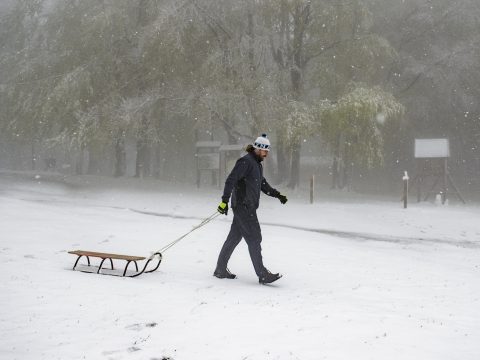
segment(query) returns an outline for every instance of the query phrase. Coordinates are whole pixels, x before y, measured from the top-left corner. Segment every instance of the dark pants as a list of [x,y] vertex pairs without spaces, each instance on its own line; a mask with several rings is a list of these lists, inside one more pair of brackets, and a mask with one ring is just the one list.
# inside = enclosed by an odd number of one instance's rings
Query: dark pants
[[232,209],[234,214],[233,220],[230,231],[224,244],[220,252],[217,264],[217,269],[226,269],[229,260],[234,250],[243,237],[247,243],[250,256],[256,273],[259,277],[265,272],[261,252],[261,245],[262,237],[260,227],[255,209],[251,209],[244,206],[238,206]]

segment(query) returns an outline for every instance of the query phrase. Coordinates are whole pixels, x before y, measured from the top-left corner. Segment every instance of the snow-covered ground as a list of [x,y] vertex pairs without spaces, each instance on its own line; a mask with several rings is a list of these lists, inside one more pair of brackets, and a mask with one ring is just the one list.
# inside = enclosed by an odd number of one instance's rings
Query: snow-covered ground
[[0,359],[7,359],[212,359],[232,360],[251,359],[365,359],[478,360],[480,354],[480,208],[476,206],[436,206],[429,203],[413,204],[405,211],[399,202],[325,202],[319,197],[313,206],[294,195],[284,207],[275,199],[263,196],[259,216],[264,240],[262,244],[265,264],[271,271],[284,273],[284,277],[271,286],[258,285],[244,241],[239,245],[229,264],[230,270],[239,276],[234,280],[219,280],[212,276],[219,250],[228,232],[232,216],[220,217],[193,233],[164,253],[164,260],[157,272],[133,278],[94,275],[70,270],[76,258],[66,251],[78,249],[146,256],[185,233],[216,210],[221,190],[192,188],[134,180],[126,181],[85,177],[68,179],[24,176],[2,172],[0,178]]

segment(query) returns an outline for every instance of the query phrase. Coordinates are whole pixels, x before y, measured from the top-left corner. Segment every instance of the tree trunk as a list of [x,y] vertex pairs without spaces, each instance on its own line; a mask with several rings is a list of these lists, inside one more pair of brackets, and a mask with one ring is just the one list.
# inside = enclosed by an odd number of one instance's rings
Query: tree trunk
[[[310,5],[308,2],[304,7],[297,5],[295,9],[294,19],[293,40],[293,65],[290,72],[293,99],[297,101],[301,99],[303,91],[303,73],[305,65],[304,56],[305,47],[304,42],[305,32],[310,20]],[[289,188],[294,188],[299,185],[300,171],[300,161],[301,143],[299,142],[293,145],[290,173]]]
[[161,140],[163,137],[163,131],[164,133],[163,125],[166,118],[166,102],[164,99],[160,99],[156,105],[153,112],[151,116],[155,133],[156,140],[151,149],[152,153],[151,155],[154,156],[154,161],[151,160],[153,168],[153,174],[155,178],[160,179],[165,160],[162,155],[162,149]]
[[300,169],[300,161],[301,143],[296,143],[298,144],[294,144],[292,151],[291,167],[290,178],[289,182],[287,186],[292,189],[299,185]]
[[286,150],[283,141],[281,140],[281,136],[277,136],[277,143],[275,147],[276,151],[277,159],[277,170],[278,168],[277,177],[277,183],[281,183],[287,180],[289,170],[288,161],[286,154]]
[[147,116],[143,115],[142,118],[141,127],[137,136],[137,140],[136,147],[137,151],[136,158],[136,166],[135,177],[139,177],[143,178],[149,175],[149,171],[150,167],[149,159],[147,139],[147,135],[149,123]]
[[80,147],[79,152],[78,152],[76,157],[77,159],[75,165],[75,174],[77,175],[81,175],[83,174],[84,166],[84,159],[85,145],[81,144]]
[[136,156],[135,177],[138,177],[143,178],[145,175],[145,165],[146,149],[146,145],[144,140],[142,139],[138,139],[136,145],[136,151],[137,149]]
[[252,1],[248,2],[247,21],[248,24],[246,32],[248,36],[248,54],[249,74],[249,78],[251,83],[244,88],[244,93],[247,98],[247,104],[253,121],[252,122],[251,130],[254,137],[258,136],[260,131],[264,131],[263,126],[261,122],[261,118],[258,113],[257,106],[258,97],[257,90],[253,85],[257,76],[257,68],[255,62],[255,42],[254,19],[254,5]]
[[31,147],[31,170],[33,170],[33,172],[36,168],[36,163],[35,146],[35,140],[32,140]]
[[101,151],[98,144],[94,144],[93,142],[90,142],[88,146],[88,163],[87,174],[91,175],[98,174],[101,172],[99,160],[101,157]]
[[347,175],[345,165],[345,136],[343,132],[338,135],[334,151],[334,157],[332,167],[332,189],[337,189],[335,188],[343,189],[346,184]]
[[165,160],[162,156],[162,146],[158,144],[154,146],[154,154],[155,154],[154,158],[153,167],[153,175],[156,179],[160,179],[165,161]]
[[115,151],[114,177],[119,177],[125,175],[126,167],[126,163],[125,140],[125,136],[124,131],[120,130],[115,140],[115,145],[114,143]]
[[333,159],[332,166],[332,182],[331,189],[336,189],[338,181],[338,161],[337,154],[335,154]]

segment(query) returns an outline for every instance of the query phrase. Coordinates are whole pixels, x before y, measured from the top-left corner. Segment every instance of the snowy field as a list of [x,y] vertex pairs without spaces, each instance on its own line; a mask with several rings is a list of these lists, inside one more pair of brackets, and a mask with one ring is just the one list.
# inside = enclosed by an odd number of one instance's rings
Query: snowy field
[[272,272],[280,272],[285,276],[271,286],[259,286],[244,241],[239,245],[228,267],[239,277],[234,280],[219,280],[212,276],[218,253],[228,232],[232,215],[223,216],[191,234],[164,254],[164,260],[157,272],[133,278],[94,275],[71,270],[76,257],[66,251],[78,249],[146,256],[185,233],[215,211],[220,199],[220,190],[190,188],[144,181],[91,178],[32,177],[2,172],[0,178],[0,359],[169,359],[182,360],[354,359],[479,360],[480,353],[480,207],[473,205],[436,206],[429,203],[413,204],[405,211],[399,202],[325,202],[319,197],[313,206],[294,194],[284,207],[275,199],[263,196],[259,216],[262,225],[264,262]]

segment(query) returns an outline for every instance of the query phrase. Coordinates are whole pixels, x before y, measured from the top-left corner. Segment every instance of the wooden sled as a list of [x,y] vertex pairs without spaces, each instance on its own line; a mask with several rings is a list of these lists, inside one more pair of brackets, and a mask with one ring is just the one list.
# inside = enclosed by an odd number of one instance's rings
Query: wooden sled
[[[114,270],[113,260],[122,260],[127,261],[123,273],[122,277],[136,277],[144,273],[148,273],[156,271],[160,265],[162,258],[162,254],[159,252],[157,252],[151,257],[147,260],[142,270],[140,272],[138,266],[137,261],[142,261],[146,259],[145,257],[137,256],[122,255],[118,254],[104,253],[89,251],[77,250],[69,251],[70,255],[71,254],[77,255],[78,257],[72,269],[75,270],[79,262],[82,257],[86,257],[88,264],[88,268],[96,269],[96,266],[92,266],[90,261],[90,257],[93,257],[102,259],[98,267],[98,271],[90,271],[80,270],[80,271],[92,273],[96,272],[98,274],[110,275],[119,276],[111,273],[101,272],[104,263],[107,258],[110,262],[111,270]],[[158,262],[153,269],[147,270],[148,266],[155,256],[158,256]],[[133,262],[136,269],[135,273],[131,275],[127,275],[127,270],[129,266]]]

